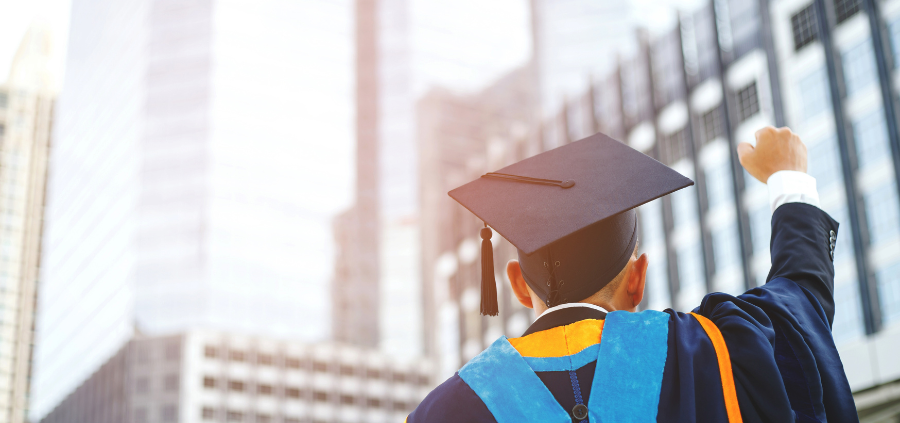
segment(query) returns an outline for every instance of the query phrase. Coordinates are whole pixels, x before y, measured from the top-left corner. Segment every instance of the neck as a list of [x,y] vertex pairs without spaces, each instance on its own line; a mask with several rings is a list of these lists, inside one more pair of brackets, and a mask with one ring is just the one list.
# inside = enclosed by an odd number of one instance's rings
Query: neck
[[549,308],[542,303],[537,303],[541,306],[534,308],[536,319],[550,312],[561,309],[572,307],[588,307],[602,309],[600,310],[608,313],[617,310],[606,303],[582,302],[578,302],[576,303],[568,303],[562,304]]

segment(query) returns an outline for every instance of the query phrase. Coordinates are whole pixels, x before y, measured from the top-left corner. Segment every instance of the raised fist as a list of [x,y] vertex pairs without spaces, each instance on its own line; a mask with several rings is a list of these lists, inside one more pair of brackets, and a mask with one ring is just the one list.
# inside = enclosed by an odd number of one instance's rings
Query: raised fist
[[756,140],[756,146],[743,142],[737,146],[737,151],[741,165],[746,169],[748,173],[765,184],[771,175],[779,171],[786,170],[807,172],[807,149],[799,137],[786,127],[776,129],[770,126],[761,129],[755,133]]

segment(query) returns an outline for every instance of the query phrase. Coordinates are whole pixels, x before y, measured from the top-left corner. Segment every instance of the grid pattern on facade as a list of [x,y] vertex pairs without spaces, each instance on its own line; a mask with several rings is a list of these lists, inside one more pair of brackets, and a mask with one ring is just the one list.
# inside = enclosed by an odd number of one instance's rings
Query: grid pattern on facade
[[743,122],[758,113],[760,109],[756,82],[755,81],[738,90],[736,94],[738,117],[738,122]]
[[702,141],[704,144],[708,143],[717,138],[724,135],[724,127],[723,110],[721,106],[717,106],[704,113],[701,118]]
[[810,5],[802,9],[791,17],[791,24],[795,51],[799,51],[800,49],[816,40],[818,36],[818,34],[814,4]]
[[834,8],[836,20],[838,24],[842,23],[854,15],[860,10],[861,2],[860,0],[834,0]]
[[687,157],[689,153],[685,128],[682,128],[669,134],[662,134],[660,141],[660,149],[662,152],[662,158],[665,163],[673,164]]

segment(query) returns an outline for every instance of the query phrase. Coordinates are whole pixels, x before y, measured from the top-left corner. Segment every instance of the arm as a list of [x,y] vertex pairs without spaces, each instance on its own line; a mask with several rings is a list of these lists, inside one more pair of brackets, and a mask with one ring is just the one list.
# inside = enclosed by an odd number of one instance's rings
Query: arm
[[788,279],[809,291],[819,302],[830,326],[833,320],[834,312],[833,286],[834,282],[833,251],[839,225],[819,208],[819,200],[815,185],[815,179],[805,173],[807,165],[806,149],[800,139],[787,128],[775,129],[770,127],[757,132],[757,147],[744,143],[738,147],[741,163],[751,175],[768,185],[770,204],[773,211],[772,224],[772,234],[770,245],[772,265],[767,281],[781,277]]

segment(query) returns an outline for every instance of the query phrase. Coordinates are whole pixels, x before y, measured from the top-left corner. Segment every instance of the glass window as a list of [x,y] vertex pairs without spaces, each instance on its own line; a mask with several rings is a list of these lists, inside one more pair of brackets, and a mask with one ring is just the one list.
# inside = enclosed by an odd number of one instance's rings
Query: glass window
[[176,374],[165,375],[164,382],[164,389],[167,391],[177,391],[179,387],[179,376]]
[[211,407],[203,407],[202,410],[202,418],[205,420],[211,420],[215,418],[215,410]]
[[835,313],[832,330],[833,336],[836,342],[857,337],[863,334],[863,325],[857,280],[852,280],[835,284],[834,300],[835,298]]
[[760,23],[759,6],[757,2],[742,0],[731,0],[727,3],[730,14],[730,24],[732,32],[733,46],[734,57],[738,58],[760,45]]
[[705,170],[705,180],[707,189],[708,203],[709,208],[712,209],[720,205],[731,203],[733,196],[733,183],[729,160],[724,160],[706,169]]
[[898,208],[898,200],[895,183],[890,181],[864,194],[865,209],[867,218],[870,238],[870,245],[877,245],[886,241],[890,240],[900,234],[900,216]]
[[701,286],[705,291],[705,277],[703,267],[702,249],[699,240],[686,247],[678,250],[676,254],[678,270],[679,284],[681,290],[695,289]]
[[900,18],[898,18],[888,24],[888,29],[891,47],[892,54],[895,68],[900,67]]
[[0,108],[4,108],[7,106],[8,102],[8,94],[5,92],[0,92]]
[[816,178],[817,188],[820,193],[824,193],[832,189],[842,189],[837,184],[843,181],[839,149],[836,137],[832,134],[825,138],[817,141],[810,144],[808,151],[808,174]]
[[876,70],[874,52],[871,40],[868,38],[858,44],[850,48],[842,54],[842,63],[845,81],[847,96],[851,97],[870,87],[878,80]]
[[702,140],[704,144],[708,143],[725,134],[724,133],[723,106],[720,105],[708,111],[701,116],[701,120]]
[[876,272],[876,277],[878,288],[880,304],[884,323],[886,324],[900,321],[900,263],[896,263],[885,267]]
[[827,75],[824,68],[819,68],[800,79],[797,86],[801,100],[802,116],[804,120],[809,120],[828,110],[831,106],[831,102]]
[[699,81],[703,81],[711,77],[718,75],[718,35],[715,30],[715,13],[711,3],[708,2],[706,6],[696,11],[693,15],[693,27],[696,44],[696,49]]
[[814,4],[810,5],[799,11],[791,17],[791,24],[795,51],[798,51],[805,46],[811,43],[817,39],[817,22]]
[[681,44],[680,34],[676,28],[671,32],[660,37],[653,43],[651,56],[656,106],[661,108],[684,95],[684,86]]
[[695,185],[679,190],[672,194],[673,217],[675,227],[680,227],[684,225],[689,225],[698,220],[696,189]]
[[663,134],[660,140],[660,149],[663,153],[664,161],[668,164],[673,164],[684,158],[688,157],[689,153],[689,146],[684,127],[680,129],[670,134]]
[[755,81],[738,90],[736,94],[739,122],[743,122],[758,113],[760,109],[756,82]]
[[649,260],[646,279],[648,300],[647,305],[653,309],[661,310],[672,306],[669,284],[666,258],[664,254],[660,254],[658,257],[654,257]]
[[723,270],[727,269],[740,263],[740,250],[737,223],[733,222],[712,232],[712,240],[714,251],[715,268],[717,272]]
[[663,220],[660,200],[654,200],[639,207],[640,217],[639,227],[641,231],[642,243],[646,245],[661,243],[664,241],[664,233]]
[[749,215],[751,227],[751,238],[754,252],[759,253],[768,249],[770,244],[771,230],[771,218],[770,205],[764,204],[750,211]]
[[838,24],[842,23],[857,13],[860,9],[860,0],[835,0],[833,1],[836,19]]
[[853,135],[857,153],[857,165],[860,170],[864,169],[882,160],[888,160],[891,156],[890,147],[888,141],[887,132],[883,110],[880,108],[870,113],[852,121]]
[[163,405],[161,412],[162,417],[162,421],[166,423],[173,423],[177,421],[177,406],[173,405]]

